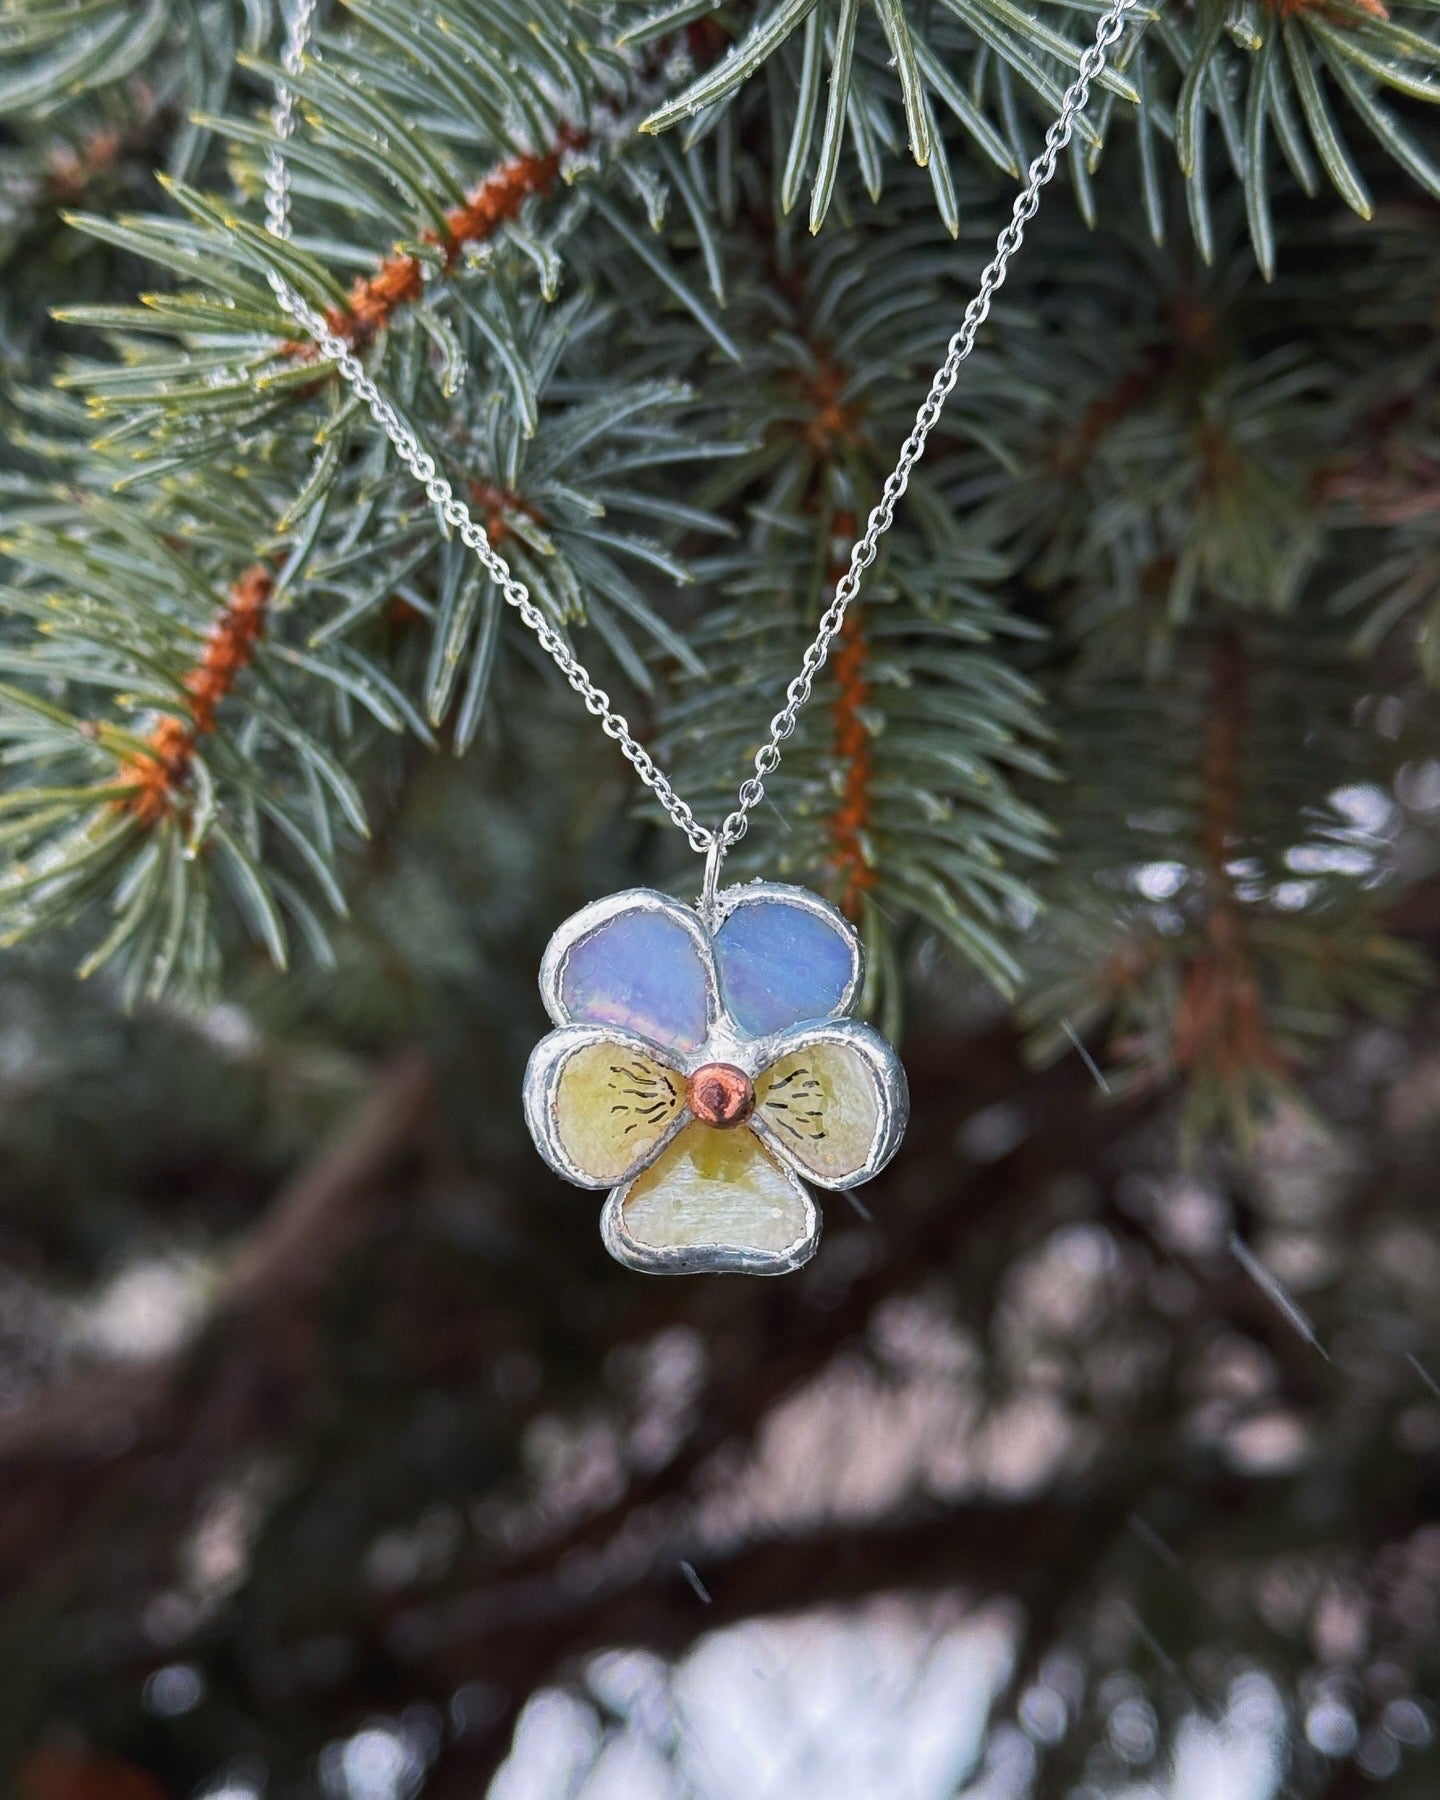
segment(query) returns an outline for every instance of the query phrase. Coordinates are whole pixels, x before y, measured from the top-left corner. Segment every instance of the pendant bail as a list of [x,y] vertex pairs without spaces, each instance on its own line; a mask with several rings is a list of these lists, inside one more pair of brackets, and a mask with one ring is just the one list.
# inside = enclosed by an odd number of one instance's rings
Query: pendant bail
[[712,836],[706,852],[706,861],[700,908],[701,915],[708,927],[714,928],[720,869],[729,846],[722,830],[717,829]]

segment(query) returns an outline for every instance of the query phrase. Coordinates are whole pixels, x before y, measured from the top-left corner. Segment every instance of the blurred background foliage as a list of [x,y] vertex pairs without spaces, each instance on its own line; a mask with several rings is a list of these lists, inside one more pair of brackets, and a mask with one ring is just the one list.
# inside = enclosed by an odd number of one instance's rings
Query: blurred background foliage
[[1440,1647],[1440,1252],[1432,1172],[1440,1139],[1440,879],[1437,49],[1433,6],[1364,0],[1162,0],[1132,22],[732,870],[810,882],[857,921],[870,955],[864,1006],[902,1040],[916,1102],[911,1142],[880,1184],[829,1210],[817,1261],[787,1282],[645,1282],[605,1260],[589,1200],[552,1182],[523,1140],[518,1077],[543,1022],[533,975],[550,930],[585,900],[640,880],[691,890],[699,869],[271,294],[279,271],[364,355],[508,557],[708,819],[730,804],[1099,13],[1093,0],[763,0],[757,5],[361,0],[327,9],[297,85],[293,246],[264,232],[261,190],[283,17],[262,0],[0,0],[0,1665],[0,1769],[21,1800],[743,1794],[1124,1800],[1431,1799]]

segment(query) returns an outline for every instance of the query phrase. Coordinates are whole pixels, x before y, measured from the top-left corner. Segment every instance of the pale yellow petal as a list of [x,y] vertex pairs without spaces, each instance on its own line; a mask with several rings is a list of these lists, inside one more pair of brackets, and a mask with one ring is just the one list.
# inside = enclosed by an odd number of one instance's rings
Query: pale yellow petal
[[639,1051],[617,1043],[602,1041],[579,1048],[565,1063],[554,1090],[554,1126],[560,1145],[572,1164],[599,1185],[619,1181],[661,1141],[684,1101],[684,1078]]
[[796,1180],[776,1164],[747,1127],[720,1129],[694,1122],[636,1179],[620,1201],[620,1221],[627,1236],[644,1251],[688,1250],[703,1247],[767,1256],[785,1256],[814,1234],[814,1208]]
[[756,1081],[757,1111],[779,1145],[813,1178],[828,1183],[844,1182],[870,1163],[881,1125],[882,1101],[873,1064],[851,1042],[822,1040],[804,1044],[772,1065]]

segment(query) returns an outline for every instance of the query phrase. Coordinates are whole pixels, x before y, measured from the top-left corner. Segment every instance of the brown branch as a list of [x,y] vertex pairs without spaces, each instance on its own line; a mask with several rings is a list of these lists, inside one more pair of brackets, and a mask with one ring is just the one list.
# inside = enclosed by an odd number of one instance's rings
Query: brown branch
[[440,1647],[435,1656],[448,1681],[487,1678],[513,1682],[526,1663],[533,1667],[532,1688],[561,1663],[607,1645],[643,1646],[673,1657],[705,1632],[744,1620],[811,1609],[820,1595],[827,1605],[841,1605],[889,1590],[956,1588],[977,1599],[1004,1593],[1024,1600],[1048,1586],[1053,1570],[1078,1556],[1094,1536],[1126,1518],[1138,1495],[1125,1480],[1114,1487],[1020,1502],[969,1501],[878,1526],[826,1523],[816,1530],[754,1542],[721,1556],[703,1557],[697,1571],[710,1598],[702,1602],[680,1569],[679,1557],[700,1554],[683,1543],[671,1545],[642,1569],[589,1588],[563,1568],[536,1579],[484,1589],[450,1603],[436,1622]]
[[[446,212],[444,229],[422,232],[420,241],[441,248],[447,272],[467,246],[487,241],[506,223],[517,217],[528,198],[546,195],[558,177],[566,154],[587,144],[589,135],[568,125],[562,125],[550,150],[519,155],[497,166],[471,193],[463,205]],[[417,254],[398,252],[385,259],[371,276],[356,278],[345,305],[330,306],[324,315],[331,331],[355,345],[364,346],[387,327],[399,309],[420,299],[424,286],[424,263]],[[296,343],[286,346],[292,356],[314,355],[314,346]]]
[[535,506],[516,491],[481,480],[475,480],[470,485],[470,494],[472,501],[484,515],[487,538],[492,546],[500,544],[511,533],[510,517],[520,517],[538,524],[543,524],[543,516]]
[[[682,1542],[672,1542],[640,1568],[591,1585],[564,1563],[535,1578],[493,1586],[408,1620],[409,1629],[434,1645],[423,1657],[388,1672],[375,1663],[376,1684],[363,1695],[363,1704],[381,1710],[413,1696],[417,1676],[436,1693],[477,1682],[498,1699],[495,1715],[470,1737],[448,1748],[426,1789],[426,1800],[452,1800],[481,1791],[508,1749],[513,1720],[526,1699],[547,1681],[563,1679],[601,1648],[643,1648],[676,1659],[704,1634],[748,1620],[850,1605],[884,1593],[957,1591],[973,1604],[1002,1595],[1041,1617],[1065,1571],[1089,1564],[1095,1540],[1112,1543],[1149,1480],[1149,1468],[1097,1485],[1019,1502],[968,1501],[874,1526],[827,1521],[813,1530],[755,1541],[722,1555],[704,1555]],[[708,1599],[695,1592],[680,1560],[700,1556],[696,1570]]]
[[72,206],[84,200],[92,187],[117,171],[126,159],[154,153],[157,139],[173,128],[176,113],[170,104],[161,104],[148,82],[133,78],[127,88],[136,112],[129,122],[123,125],[108,123],[83,131],[77,141],[56,140],[48,149],[44,164],[48,199],[59,206]]
[[1192,365],[1207,366],[1217,352],[1218,319],[1211,302],[1183,289],[1172,295],[1167,309],[1169,332],[1165,340],[1143,352],[1134,365],[1093,398],[1072,427],[1055,436],[1049,448],[1049,459],[1060,474],[1073,479],[1085,473],[1109,432],[1149,399],[1163,383]]
[[1440,461],[1424,452],[1407,452],[1399,456],[1360,456],[1327,471],[1316,485],[1317,497],[1326,501],[1355,504],[1366,523],[1385,526],[1405,525],[1427,519],[1440,513]]
[[1056,467],[1063,475],[1073,478],[1083,473],[1089,466],[1100,444],[1111,429],[1147,398],[1166,372],[1172,359],[1164,350],[1155,350],[1142,357],[1136,367],[1128,371],[1092,400],[1082,413],[1072,431],[1056,440],[1053,456]]
[[433,1086],[428,1064],[418,1051],[402,1052],[382,1069],[362,1104],[310,1162],[279,1193],[269,1209],[233,1253],[220,1288],[218,1310],[224,1316],[269,1309],[305,1299],[330,1277],[340,1257],[362,1236],[370,1221],[366,1201],[374,1198],[382,1178],[414,1138],[416,1129],[430,1108]]
[[[1309,13],[1318,13],[1329,23],[1341,29],[1353,29],[1356,22],[1350,13],[1323,0],[1263,0],[1266,8],[1282,20],[1296,18]],[[1383,0],[1350,0],[1350,4],[1377,21],[1388,21],[1391,15]]]
[[[603,1331],[608,1343],[636,1342],[682,1316],[704,1333],[712,1378],[697,1407],[704,1447],[675,1459],[655,1486],[636,1484],[615,1518],[545,1544],[528,1565],[461,1571],[457,1598],[380,1604],[356,1595],[360,1644],[355,1676],[332,1694],[306,1699],[327,1730],[351,1730],[366,1711],[396,1710],[422,1693],[441,1698],[463,1681],[481,1681],[506,1694],[493,1722],[446,1750],[428,1800],[484,1791],[479,1775],[504,1756],[510,1720],[536,1685],[565,1676],[572,1661],[604,1643],[647,1643],[674,1655],[701,1633],[735,1618],[846,1602],[870,1593],[946,1586],[969,1592],[1017,1592],[1039,1636],[1053,1629],[1055,1595],[1094,1573],[1096,1543],[1116,1543],[1124,1516],[1155,1477],[1144,1451],[1170,1445],[1140,1430],[1100,1485],[1022,1503],[973,1503],[914,1515],[882,1531],[835,1525],[711,1559],[686,1541],[682,1502],[701,1455],[732,1437],[864,1331],[877,1300],[941,1278],[962,1313],[977,1319],[1019,1249],[1055,1224],[1043,1201],[1058,1168],[1091,1167],[1102,1186],[1114,1138],[1135,1124],[1134,1107],[1094,1108],[1088,1078],[1076,1062],[1027,1078],[1011,1035],[996,1032],[916,1046],[910,1058],[917,1101],[917,1135],[895,1178],[879,1191],[864,1271],[840,1290],[810,1284],[624,1283]],[[983,1167],[957,1170],[955,1094],[969,1110],[1020,1095],[1032,1130],[1011,1155]],[[204,1391],[193,1398],[186,1457],[213,1481],[216,1405],[233,1407],[236,1380],[253,1437],[275,1429],[256,1404],[257,1377],[237,1370],[218,1383],[207,1366]],[[620,1523],[654,1503],[647,1540],[665,1547],[615,1573],[612,1540]],[[289,1371],[268,1317],[257,1331],[251,1314],[247,1355],[269,1368],[258,1384],[261,1401]],[[307,1229],[284,1251],[258,1251],[240,1291],[271,1292],[269,1268],[309,1261]],[[1272,1509],[1273,1488],[1235,1482],[1205,1498]],[[702,1605],[678,1570],[681,1555],[694,1559],[715,1603]],[[494,1332],[488,1309],[464,1328]],[[512,1303],[497,1290],[496,1311]]]
[[[870,731],[863,716],[869,693],[866,672],[869,652],[858,595],[850,604],[832,664],[836,695],[831,711],[835,727],[835,754],[844,772],[841,804],[831,818],[832,862],[839,875],[838,907],[849,919],[860,919],[864,891],[874,885],[876,874],[867,856],[864,841],[870,818],[873,769]],[[826,576],[831,586],[839,582],[847,566],[840,553],[847,550],[856,525],[852,514],[840,514],[834,522],[836,556]]]
[[53,145],[46,158],[46,171],[49,187],[49,197],[58,204],[73,205],[83,198],[91,184],[114,170],[127,146],[125,135],[115,126],[104,126],[85,133],[77,144],[62,142]]
[[18,1800],[170,1800],[173,1791],[162,1784],[156,1776],[136,1763],[71,1747],[47,1746],[29,1756],[16,1774]]
[[1274,1038],[1246,941],[1243,916],[1230,869],[1238,843],[1242,756],[1248,709],[1248,666],[1241,629],[1234,622],[1221,625],[1214,637],[1208,722],[1201,757],[1201,850],[1205,887],[1204,944],[1187,971],[1175,1018],[1173,1058],[1183,1073],[1206,1069],[1230,1084],[1257,1070],[1281,1072],[1289,1062]]
[[206,638],[199,661],[182,683],[189,700],[189,716],[165,715],[150,732],[147,751],[129,756],[121,766],[121,782],[129,792],[114,804],[150,826],[173,813],[188,782],[199,740],[215,730],[218,708],[252,660],[256,645],[264,631],[268,605],[274,589],[274,577],[263,564],[254,564],[238,577]]
[[[194,1348],[139,1366],[89,1370],[48,1391],[0,1423],[0,1590],[24,1582],[53,1555],[57,1541],[72,1541],[153,1456],[175,1454],[166,1497],[174,1502],[177,1486],[209,1478],[211,1463],[197,1448],[217,1431],[254,1438],[284,1427],[286,1412],[276,1395],[295,1391],[294,1364],[301,1349],[307,1301],[371,1223],[373,1201],[383,1177],[411,1141],[430,1104],[431,1076],[419,1054],[407,1053],[384,1068],[357,1112],[284,1188],[230,1260],[208,1327]],[[209,1371],[203,1384],[190,1378],[200,1365]]]
[[846,402],[842,397],[850,375],[823,344],[815,347],[815,370],[799,380],[800,393],[811,410],[804,427],[804,435],[813,450],[823,458],[830,458],[840,447],[854,447],[865,440],[862,427],[863,407],[857,402]]

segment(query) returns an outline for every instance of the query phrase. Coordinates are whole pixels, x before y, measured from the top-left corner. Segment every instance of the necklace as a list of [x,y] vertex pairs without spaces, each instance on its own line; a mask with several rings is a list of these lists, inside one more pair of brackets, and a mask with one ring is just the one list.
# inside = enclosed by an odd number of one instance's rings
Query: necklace
[[[895,1051],[874,1028],[850,1017],[860,989],[861,950],[851,925],[819,896],[799,887],[762,881],[721,889],[723,858],[745,833],[868,568],[1047,186],[1135,0],[1111,0],[1067,90],[892,470],[728,816],[715,828],[703,825],[495,548],[410,425],[370,376],[356,351],[275,271],[268,277],[279,301],[355,394],[444,521],[465,543],[705,864],[702,894],[694,908],[650,888],[625,891],[587,906],[557,929],[541,962],[540,991],[555,1028],[536,1046],[524,1078],[524,1113],[538,1150],[554,1170],[579,1186],[609,1190],[600,1221],[605,1246],[623,1264],[648,1272],[784,1273],[805,1264],[817,1247],[821,1222],[807,1184],[845,1191],[876,1175],[897,1149],[909,1111],[904,1073]],[[290,239],[289,174],[282,150],[296,123],[293,88],[278,82],[267,181],[267,225],[275,239]],[[281,66],[296,77],[310,40],[317,0],[295,0]]]

